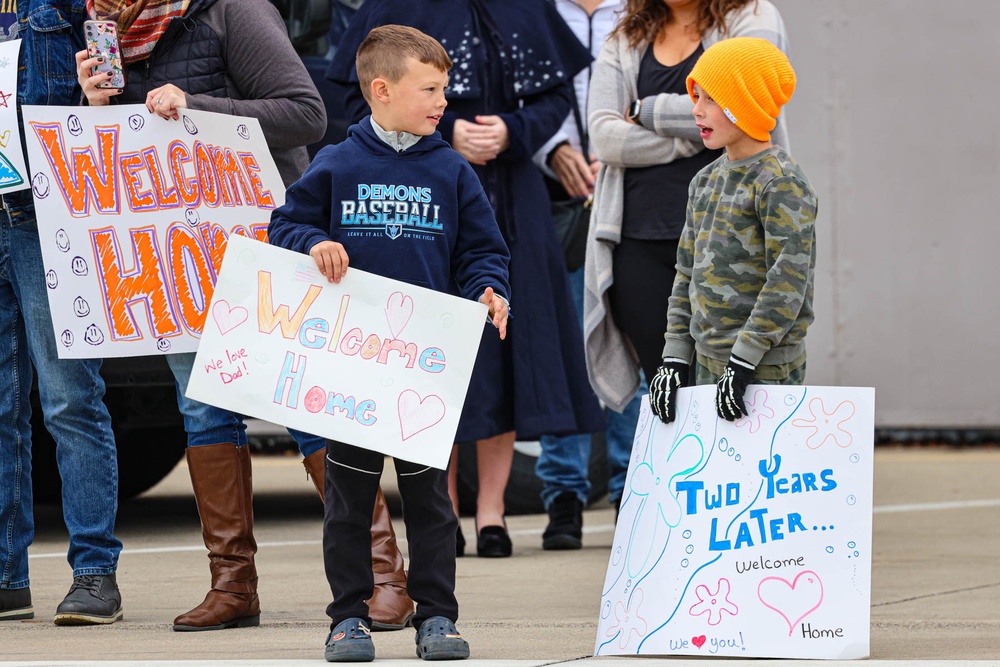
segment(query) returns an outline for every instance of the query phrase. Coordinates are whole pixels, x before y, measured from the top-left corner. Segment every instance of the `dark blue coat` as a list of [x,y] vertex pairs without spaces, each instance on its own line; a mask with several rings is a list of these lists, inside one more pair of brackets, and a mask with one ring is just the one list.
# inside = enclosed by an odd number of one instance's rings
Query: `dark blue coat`
[[447,91],[448,107],[438,131],[450,143],[455,119],[473,120],[476,115],[499,114],[507,125],[511,147],[484,167],[473,166],[486,191],[510,253],[511,318],[507,340],[501,344],[491,326],[485,330],[458,433],[459,441],[492,437],[515,429],[520,439],[534,439],[542,435],[602,431],[604,418],[586,376],[581,330],[573,303],[560,247],[553,228],[544,180],[530,158],[556,132],[571,109],[571,77],[589,64],[591,57],[550,3],[539,0],[368,0],[361,8],[341,42],[326,76],[349,87],[347,110],[354,120],[368,114],[354,72],[354,54],[372,27],[392,23],[410,25],[440,40],[454,62]]

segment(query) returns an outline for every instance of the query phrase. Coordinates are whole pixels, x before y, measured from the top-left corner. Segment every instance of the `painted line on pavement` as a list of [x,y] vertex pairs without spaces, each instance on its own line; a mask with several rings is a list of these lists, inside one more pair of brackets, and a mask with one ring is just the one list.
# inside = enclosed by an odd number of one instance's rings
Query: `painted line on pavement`
[[[1000,499],[977,500],[876,506],[873,511],[874,514],[929,511],[992,507],[1000,507]],[[196,545],[157,547],[136,549],[124,548],[121,555],[157,554],[196,551],[205,551],[205,545]],[[258,548],[277,548],[299,546],[311,546],[322,545],[322,540],[294,540],[275,542],[258,542]],[[586,526],[582,529],[585,534],[593,534],[613,532],[615,526],[611,524],[602,524],[594,526]],[[545,529],[522,529],[508,531],[511,536],[540,536]],[[65,552],[30,554],[28,559],[59,558],[66,558]],[[397,543],[406,544],[405,538],[397,537]]]
[[960,509],[975,508],[996,507],[1000,506],[1000,499],[987,499],[983,500],[956,501],[946,502],[888,505],[875,507],[873,511],[875,514],[920,511],[930,511]]

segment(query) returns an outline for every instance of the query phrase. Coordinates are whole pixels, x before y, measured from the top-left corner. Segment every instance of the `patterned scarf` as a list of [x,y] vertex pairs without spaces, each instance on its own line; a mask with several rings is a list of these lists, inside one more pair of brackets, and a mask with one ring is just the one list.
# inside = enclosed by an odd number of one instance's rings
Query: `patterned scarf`
[[173,19],[183,16],[192,0],[86,0],[88,14],[92,19],[116,21],[117,25],[118,37],[125,65],[137,62],[149,57],[158,40],[163,34]]

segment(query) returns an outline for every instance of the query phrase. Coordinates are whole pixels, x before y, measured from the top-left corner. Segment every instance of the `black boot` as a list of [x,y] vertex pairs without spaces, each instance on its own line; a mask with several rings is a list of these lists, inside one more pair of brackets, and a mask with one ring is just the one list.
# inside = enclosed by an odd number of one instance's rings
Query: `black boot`
[[120,620],[123,616],[120,593],[117,586],[115,573],[107,575],[84,575],[76,577],[67,595],[57,608],[54,620],[55,625],[89,625],[110,624]]
[[549,518],[549,523],[543,535],[543,550],[569,550],[582,548],[582,520],[583,505],[575,493],[571,492],[563,492],[554,499],[548,510]]
[[18,589],[0,589],[0,621],[14,620],[33,619],[34,615],[31,599],[30,589],[26,587]]

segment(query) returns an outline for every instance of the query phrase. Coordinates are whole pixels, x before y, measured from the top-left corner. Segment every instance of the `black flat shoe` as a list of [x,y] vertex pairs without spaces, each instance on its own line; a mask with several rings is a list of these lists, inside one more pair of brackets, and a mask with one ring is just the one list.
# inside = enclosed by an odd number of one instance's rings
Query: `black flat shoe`
[[486,526],[478,531],[477,540],[477,556],[485,558],[497,558],[510,557],[512,554],[512,543],[505,526]]
[[460,524],[457,529],[456,538],[456,557],[463,557],[465,554],[465,550],[466,542]]

